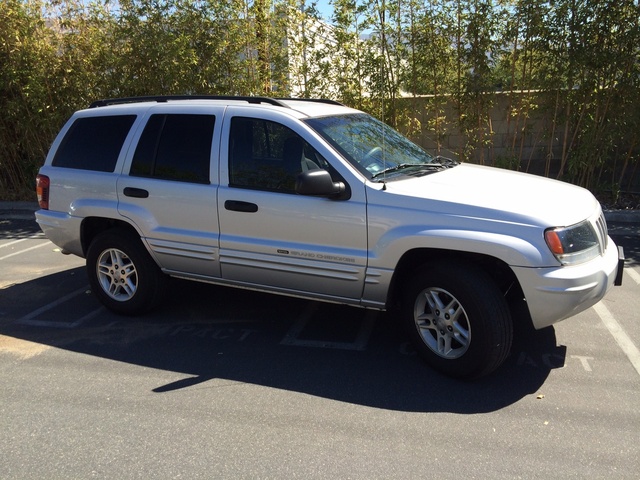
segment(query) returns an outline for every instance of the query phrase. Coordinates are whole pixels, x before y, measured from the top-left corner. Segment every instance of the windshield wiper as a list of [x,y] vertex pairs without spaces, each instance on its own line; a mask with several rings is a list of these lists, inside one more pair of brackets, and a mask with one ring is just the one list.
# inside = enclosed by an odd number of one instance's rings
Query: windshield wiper
[[402,163],[395,166],[387,168],[381,171],[374,174],[371,178],[374,179],[382,175],[390,173],[409,168],[424,168],[434,170],[439,170],[447,167],[449,165],[444,165],[440,163],[423,163],[419,164],[407,163]]
[[456,160],[438,155],[434,159],[434,164],[438,164],[444,167],[450,168],[458,165],[461,163]]

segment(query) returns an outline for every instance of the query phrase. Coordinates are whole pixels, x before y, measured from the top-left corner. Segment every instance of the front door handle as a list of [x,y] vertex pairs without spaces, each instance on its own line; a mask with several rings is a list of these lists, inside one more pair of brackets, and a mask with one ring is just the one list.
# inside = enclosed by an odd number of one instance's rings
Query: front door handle
[[258,211],[258,205],[248,202],[232,200],[228,200],[223,204],[226,210],[249,213],[254,213]]
[[128,197],[139,198],[148,198],[150,193],[146,190],[137,188],[130,187],[126,187],[123,191],[124,195]]

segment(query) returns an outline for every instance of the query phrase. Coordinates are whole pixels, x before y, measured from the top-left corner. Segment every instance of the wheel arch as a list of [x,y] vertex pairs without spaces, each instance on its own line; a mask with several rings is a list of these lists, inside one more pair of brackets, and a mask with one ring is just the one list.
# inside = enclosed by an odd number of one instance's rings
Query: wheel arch
[[89,248],[96,236],[105,231],[118,228],[120,229],[124,229],[139,237],[138,231],[130,224],[125,221],[113,218],[99,217],[88,217],[83,220],[81,228],[81,243],[84,256],[86,257]]
[[524,298],[524,293],[516,276],[508,264],[500,259],[484,254],[441,249],[418,248],[406,252],[400,259],[396,267],[391,281],[387,299],[387,309],[397,308],[402,295],[402,288],[417,271],[439,263],[453,262],[460,264],[474,266],[486,272],[496,283],[500,291],[504,294],[512,314],[512,318],[519,323],[531,324],[531,319]]

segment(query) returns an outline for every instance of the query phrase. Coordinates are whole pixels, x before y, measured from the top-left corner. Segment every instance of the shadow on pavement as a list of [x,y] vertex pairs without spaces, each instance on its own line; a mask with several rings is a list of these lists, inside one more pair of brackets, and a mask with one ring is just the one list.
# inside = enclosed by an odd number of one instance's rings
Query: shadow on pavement
[[103,309],[87,288],[86,275],[81,267],[6,288],[0,298],[0,334],[60,348],[65,350],[176,373],[176,380],[152,389],[158,394],[167,395],[178,390],[207,387],[207,380],[225,379],[292,391],[377,408],[403,411],[473,413],[495,411],[538,391],[552,369],[564,366],[565,348],[557,345],[553,328],[532,332],[514,346],[514,351],[503,367],[490,376],[471,382],[452,380],[429,369],[411,350],[390,315],[353,308],[182,281],[172,281],[171,296],[158,311],[143,317],[130,318],[117,316]]
[[0,240],[4,239],[9,240],[27,238],[43,235],[37,223],[33,219],[19,218],[13,218],[2,216],[0,216]]

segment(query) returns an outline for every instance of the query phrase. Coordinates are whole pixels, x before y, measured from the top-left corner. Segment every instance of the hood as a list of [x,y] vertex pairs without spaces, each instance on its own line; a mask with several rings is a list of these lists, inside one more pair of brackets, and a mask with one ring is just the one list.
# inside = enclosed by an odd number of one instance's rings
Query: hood
[[594,196],[587,190],[567,183],[538,176],[490,167],[468,164],[462,164],[449,169],[420,177],[408,177],[402,180],[387,181],[386,193],[425,199],[438,204],[430,207],[447,214],[498,220],[544,226],[567,226],[575,224],[592,216],[599,205]]

